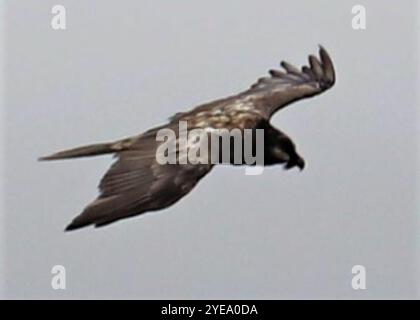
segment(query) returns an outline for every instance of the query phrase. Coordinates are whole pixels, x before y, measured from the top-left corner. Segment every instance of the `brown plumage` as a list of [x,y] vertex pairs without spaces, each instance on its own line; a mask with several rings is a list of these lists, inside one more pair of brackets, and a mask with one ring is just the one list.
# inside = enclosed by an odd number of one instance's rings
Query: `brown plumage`
[[76,229],[92,224],[98,227],[149,211],[160,210],[173,204],[190,192],[198,182],[202,178],[213,168],[214,164],[172,164],[160,165],[156,159],[156,151],[161,142],[156,141],[156,134],[159,129],[168,128],[178,132],[179,121],[187,121],[188,129],[201,128],[210,130],[219,128],[234,129],[264,129],[264,165],[284,164],[285,169],[296,167],[303,169],[305,160],[296,152],[295,145],[289,137],[269,124],[271,116],[277,111],[295,101],[317,95],[332,87],[335,82],[335,73],[332,61],[324,48],[320,47],[319,53],[320,59],[314,56],[309,56],[309,65],[299,69],[286,62],[280,63],[285,71],[269,70],[270,76],[261,78],[247,90],[236,95],[201,105],[189,111],[178,113],[170,119],[169,123],[133,137],[109,143],[95,144],[59,152],[39,159],[43,160],[56,160],[114,153],[117,159],[102,179],[99,186],[100,194],[97,199],[90,204],[67,226],[66,230]]

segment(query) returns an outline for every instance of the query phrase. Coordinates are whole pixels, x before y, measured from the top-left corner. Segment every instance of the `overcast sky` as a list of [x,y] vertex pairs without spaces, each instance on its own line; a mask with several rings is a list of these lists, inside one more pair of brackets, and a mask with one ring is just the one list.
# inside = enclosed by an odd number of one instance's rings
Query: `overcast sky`
[[[10,298],[391,298],[415,297],[416,292],[416,172],[416,87],[416,1],[407,1],[397,7],[391,0],[339,1],[280,0],[260,1],[98,1],[59,1],[67,9],[67,30],[59,31],[50,28],[51,8],[57,1],[21,1],[5,1],[5,85],[3,131],[6,144],[4,191],[4,243],[2,278],[6,280],[5,295]],[[97,194],[97,184],[113,160],[108,157],[49,163],[37,163],[37,157],[65,148],[133,135],[165,122],[169,116],[198,104],[241,91],[284,59],[299,65],[307,62],[306,55],[317,52],[319,42],[326,47],[335,62],[338,78],[336,86],[322,96],[297,103],[277,114],[271,123],[291,136],[308,165],[302,173],[297,170],[286,172],[280,167],[267,168],[262,176],[247,176],[242,168],[215,168],[191,194],[169,209],[120,222],[99,230],[89,228],[66,234],[62,230]],[[367,8],[367,30],[353,31],[351,7],[359,2]],[[66,267],[67,290],[59,291],[51,289],[51,267],[58,264]],[[367,291],[354,291],[351,286],[353,265],[364,265],[367,272]]]

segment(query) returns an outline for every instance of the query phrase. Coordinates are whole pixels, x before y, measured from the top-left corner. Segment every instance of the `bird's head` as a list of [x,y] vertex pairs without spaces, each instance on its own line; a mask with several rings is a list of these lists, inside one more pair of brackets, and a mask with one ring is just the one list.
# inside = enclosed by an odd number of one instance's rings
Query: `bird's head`
[[266,164],[274,164],[279,163],[284,164],[284,168],[288,170],[297,167],[302,171],[305,166],[305,162],[303,158],[297,153],[295,145],[291,139],[285,134],[278,130],[274,130],[269,132],[268,138],[269,154],[266,158]]
[[301,172],[303,170],[305,166],[305,162],[303,158],[296,153],[296,154],[292,156],[290,160],[285,164],[285,169],[291,169],[294,167],[296,167],[300,169]]

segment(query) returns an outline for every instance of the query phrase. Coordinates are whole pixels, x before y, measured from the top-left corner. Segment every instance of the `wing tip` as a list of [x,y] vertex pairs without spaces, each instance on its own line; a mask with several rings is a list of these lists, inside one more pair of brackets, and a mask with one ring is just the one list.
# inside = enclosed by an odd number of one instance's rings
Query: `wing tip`
[[308,80],[308,77],[312,78],[320,83],[321,87],[324,89],[328,89],[334,85],[336,80],[334,66],[331,58],[324,46],[322,44],[318,44],[319,50],[319,55],[310,54],[308,57],[309,62],[309,66],[303,66],[301,70],[298,69],[293,65],[284,60],[281,61],[280,64],[283,68],[285,72],[276,70],[269,70],[269,74],[274,78],[289,79],[295,80],[296,77]]
[[335,70],[334,65],[330,56],[328,52],[323,45],[319,44],[319,54],[321,61],[324,74],[324,79],[322,79],[328,83],[326,84],[330,87],[333,86],[336,80]]
[[67,232],[76,230],[80,229],[89,225],[91,223],[78,223],[74,221],[73,221],[65,227],[64,231]]
[[96,229],[107,225],[113,222],[114,222],[114,220],[109,222],[108,221],[104,222],[100,222],[100,219],[98,222],[92,221],[81,221],[79,222],[75,220],[72,221],[72,222],[65,227],[64,232],[66,232],[78,230],[85,227],[92,226]]
[[81,227],[77,227],[75,224],[71,223],[65,227],[64,231],[67,232],[71,231],[76,230]]
[[77,230],[82,228],[86,227],[95,223],[95,221],[91,219],[89,219],[89,216],[86,216],[83,211],[83,213],[82,213],[74,218],[65,228],[65,232]]
[[321,53],[321,51],[327,52],[326,51],[326,50],[324,46],[322,44],[318,43],[319,52]]

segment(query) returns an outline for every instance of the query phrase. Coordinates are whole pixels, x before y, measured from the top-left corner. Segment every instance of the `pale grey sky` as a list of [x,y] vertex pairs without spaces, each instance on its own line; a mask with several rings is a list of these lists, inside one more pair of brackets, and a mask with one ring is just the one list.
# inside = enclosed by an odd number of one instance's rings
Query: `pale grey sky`
[[[6,142],[4,193],[5,198],[3,270],[1,277],[6,280],[5,295],[10,298],[395,298],[415,297],[416,292],[416,171],[417,126],[416,97],[417,31],[415,1],[406,1],[398,7],[391,0],[339,1],[280,0],[260,1],[90,1],[61,0],[67,11],[67,31],[55,31],[50,28],[51,8],[57,1],[5,1],[5,55],[4,138]],[[260,176],[246,176],[243,169],[217,168],[187,197],[169,209],[120,222],[99,230],[88,228],[78,232],[64,233],[63,228],[97,193],[96,186],[113,159],[106,157],[51,163],[38,163],[37,157],[65,148],[93,142],[111,140],[139,133],[153,126],[164,123],[169,116],[198,104],[243,90],[284,59],[299,65],[306,63],[307,54],[316,53],[319,42],[328,49],[336,65],[338,78],[336,86],[324,95],[298,103],[276,115],[271,122],[291,136],[308,165],[304,171],[285,172],[279,166],[268,169]],[[367,7],[368,30],[356,31],[351,28],[351,7],[360,3]],[[67,273],[67,290],[55,291],[50,287],[52,265],[65,265]],[[363,264],[367,271],[367,291],[354,291],[351,286],[352,265]]]

